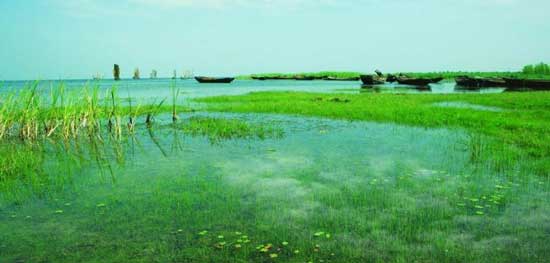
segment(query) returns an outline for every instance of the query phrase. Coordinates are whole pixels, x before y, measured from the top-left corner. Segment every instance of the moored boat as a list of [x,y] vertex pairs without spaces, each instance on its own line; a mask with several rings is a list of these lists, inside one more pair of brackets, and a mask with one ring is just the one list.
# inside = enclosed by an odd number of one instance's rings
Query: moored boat
[[360,78],[363,84],[366,85],[378,85],[383,84],[385,83],[385,79],[376,75],[361,75]]
[[427,86],[432,83],[437,83],[444,79],[442,77],[434,78],[414,78],[403,76],[399,76],[396,81],[400,84],[404,85],[421,86]]
[[492,87],[504,87],[506,83],[504,79],[500,78],[488,78],[474,77],[464,76],[460,76],[455,78],[456,84],[463,87],[470,88]]
[[231,83],[235,78],[228,77],[220,78],[210,77],[198,76],[194,78],[200,83]]
[[504,78],[506,88],[512,88],[510,89],[517,88],[524,88],[536,90],[550,90],[550,80],[540,79],[526,79],[508,78]]
[[388,74],[386,78],[386,81],[392,83],[397,81],[397,76],[396,76],[392,74]]

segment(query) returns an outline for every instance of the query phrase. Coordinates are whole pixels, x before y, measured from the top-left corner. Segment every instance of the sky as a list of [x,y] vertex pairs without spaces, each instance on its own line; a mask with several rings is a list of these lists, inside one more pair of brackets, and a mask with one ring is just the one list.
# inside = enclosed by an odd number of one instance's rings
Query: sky
[[145,77],[155,68],[161,76],[170,76],[175,68],[180,73],[190,69],[197,75],[225,76],[265,72],[307,72],[327,70],[371,72],[376,69],[386,72],[437,71],[467,70],[472,71],[501,71],[518,70],[527,63],[550,62],[550,19],[547,14],[550,9],[550,1],[544,0],[116,0],[0,0],[0,80],[45,79],[76,79],[89,78],[98,73],[110,79],[114,63],[121,65],[122,77],[129,77],[137,66]]

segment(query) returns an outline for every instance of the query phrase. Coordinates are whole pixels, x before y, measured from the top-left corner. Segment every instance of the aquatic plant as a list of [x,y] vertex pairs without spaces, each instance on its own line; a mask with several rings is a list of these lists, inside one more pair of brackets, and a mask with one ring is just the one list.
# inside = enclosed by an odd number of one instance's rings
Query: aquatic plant
[[178,87],[176,90],[176,84],[174,81],[171,85],[172,101],[172,121],[175,122],[178,120],[177,109],[178,102],[178,98],[180,93],[180,89]]
[[198,135],[207,136],[210,141],[216,144],[222,140],[241,138],[240,139],[258,138],[260,139],[273,138],[279,138],[283,136],[283,130],[277,126],[271,125],[252,124],[236,119],[217,118],[209,117],[193,116],[183,123],[182,124],[183,131],[192,135]]
[[[127,98],[128,103],[123,104],[115,86],[101,94],[98,86],[88,86],[68,92],[63,84],[47,89],[38,88],[38,82],[29,84],[22,89],[7,91],[0,94],[0,141],[15,138],[32,141],[44,138],[59,137],[66,139],[84,136],[100,137],[102,129],[105,128],[120,140],[124,132],[133,132],[135,127],[138,116],[145,115],[145,123],[151,128],[154,117],[160,113],[170,111],[176,115],[178,110],[188,110],[188,108],[177,104],[178,91],[174,91],[173,105],[169,108],[163,107],[164,99],[158,104],[154,103],[143,105],[139,103],[135,105],[133,98]],[[123,125],[122,119],[128,119],[127,125]]]

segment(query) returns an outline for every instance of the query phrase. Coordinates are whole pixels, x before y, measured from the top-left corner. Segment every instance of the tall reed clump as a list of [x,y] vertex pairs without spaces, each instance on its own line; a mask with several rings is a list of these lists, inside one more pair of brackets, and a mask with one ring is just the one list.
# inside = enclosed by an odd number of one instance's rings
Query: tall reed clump
[[175,123],[178,119],[179,118],[177,114],[177,103],[180,91],[178,87],[176,90],[176,84],[174,81],[171,85],[172,101],[172,121]]
[[[129,98],[129,106],[122,104],[116,88],[111,89],[100,95],[99,87],[86,87],[68,91],[63,84],[49,89],[39,88],[37,81],[21,89],[0,93],[0,141],[16,138],[27,141],[33,141],[43,138],[57,137],[65,139],[72,139],[83,136],[95,137],[101,139],[103,129],[120,139],[125,131],[132,133],[136,124],[136,119],[143,114],[147,114],[146,123],[151,128],[153,117],[161,111],[164,100],[158,105],[149,105],[144,111],[140,105],[134,106]],[[175,117],[177,107],[173,106],[172,111]],[[123,125],[124,117],[129,120],[127,125]],[[178,100],[176,96],[174,103]]]

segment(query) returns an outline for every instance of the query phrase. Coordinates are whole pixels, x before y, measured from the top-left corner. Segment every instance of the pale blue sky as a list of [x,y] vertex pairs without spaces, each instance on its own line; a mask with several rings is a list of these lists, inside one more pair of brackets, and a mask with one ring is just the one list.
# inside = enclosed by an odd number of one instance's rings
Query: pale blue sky
[[123,77],[129,77],[136,66],[146,75],[153,69],[157,69],[160,76],[169,76],[173,70],[193,69],[196,74],[227,75],[263,72],[298,72],[328,70],[348,70],[369,72],[377,68],[387,72],[408,71],[474,70],[518,70],[523,64],[550,60],[550,20],[547,13],[550,8],[549,0],[281,0],[14,0],[0,0],[0,79],[36,79],[89,78],[97,71],[110,78],[113,63],[121,64]]

